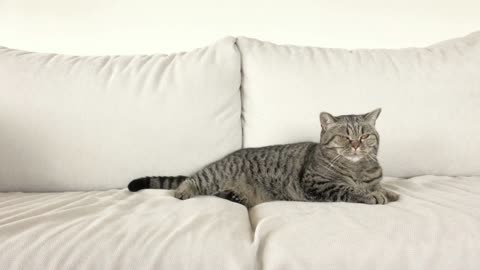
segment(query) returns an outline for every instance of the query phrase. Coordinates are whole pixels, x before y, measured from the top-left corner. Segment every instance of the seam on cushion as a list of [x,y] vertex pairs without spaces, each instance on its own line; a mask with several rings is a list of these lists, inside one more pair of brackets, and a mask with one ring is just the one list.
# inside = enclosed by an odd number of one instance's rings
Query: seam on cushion
[[254,266],[255,266],[254,270],[263,270],[264,268],[263,262],[265,245],[265,241],[262,240],[264,239],[259,239],[257,243],[256,238],[257,229],[252,222],[251,209],[247,209],[247,213],[249,224],[250,222],[251,236],[251,244],[254,249],[254,261],[255,259]]
[[235,39],[234,43],[235,49],[238,53],[240,57],[240,87],[239,85],[240,97],[241,111],[240,116],[242,140],[241,144],[241,148],[243,149],[245,145],[245,131],[244,127],[245,123],[244,110],[244,92],[243,88],[244,82],[243,61],[243,56],[239,46],[238,47],[237,41],[238,43],[238,38],[235,37]]

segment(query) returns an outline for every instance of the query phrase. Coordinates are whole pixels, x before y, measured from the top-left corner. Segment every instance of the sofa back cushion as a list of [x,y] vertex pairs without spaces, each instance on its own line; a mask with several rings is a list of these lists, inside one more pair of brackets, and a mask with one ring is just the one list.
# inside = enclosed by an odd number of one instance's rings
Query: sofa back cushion
[[347,50],[277,45],[247,38],[239,38],[237,42],[242,56],[242,71],[244,76],[242,81],[244,121],[244,147],[250,147],[306,141],[318,141],[320,132],[319,113],[325,110],[335,115],[365,113],[379,107],[384,108],[376,124],[381,137],[379,158],[384,168],[385,175],[404,177],[427,174],[452,175],[480,175],[479,157],[480,149],[480,75],[480,31],[465,37],[444,42],[425,48],[413,48],[394,50]]
[[240,84],[240,57],[233,38],[226,38],[211,46],[186,53],[157,55],[81,57],[27,52],[0,47],[0,191],[55,191],[124,188],[132,178],[150,175],[188,175],[209,163],[242,146]]

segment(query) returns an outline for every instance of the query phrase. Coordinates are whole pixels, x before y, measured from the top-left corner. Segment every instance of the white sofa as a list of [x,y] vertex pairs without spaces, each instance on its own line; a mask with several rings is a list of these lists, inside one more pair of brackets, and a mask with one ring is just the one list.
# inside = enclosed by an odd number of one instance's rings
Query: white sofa
[[[342,50],[278,45],[246,38],[225,38],[208,47],[185,53],[166,55],[81,57],[28,52],[0,47],[0,269],[225,269],[229,270],[332,269],[473,269],[480,269],[480,93],[480,31],[464,37],[421,48],[397,50]],[[319,141],[319,112],[328,111],[334,114],[361,113],[378,107],[384,108],[377,124],[381,137],[380,160],[384,167],[386,187],[402,195],[398,202],[378,206],[344,203],[272,202],[249,208],[214,197],[200,197],[179,202],[168,190],[146,190],[132,194],[124,188],[132,178],[148,175],[188,175],[205,165],[239,148],[302,141]]]

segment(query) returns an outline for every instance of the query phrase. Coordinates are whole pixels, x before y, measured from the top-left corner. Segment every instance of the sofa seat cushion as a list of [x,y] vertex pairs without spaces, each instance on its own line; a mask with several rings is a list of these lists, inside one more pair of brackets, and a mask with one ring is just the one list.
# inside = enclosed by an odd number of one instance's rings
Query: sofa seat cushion
[[62,269],[88,270],[95,269],[111,270],[152,269],[207,269],[254,269],[254,255],[251,243],[252,235],[247,210],[243,206],[213,197],[196,198],[186,201],[176,200],[169,191],[159,190],[148,190],[133,194],[123,189],[99,192],[38,193],[34,194],[16,193],[0,193],[0,268],[13,270]]
[[120,190],[92,192],[43,193],[0,193],[0,265],[2,269],[33,270],[42,265],[42,269],[96,269],[111,270],[134,269],[222,269],[243,270],[262,269],[266,270],[315,269],[339,270],[348,269],[398,269],[477,270],[480,263],[480,177],[449,177],[424,176],[408,179],[389,178],[385,182],[387,187],[401,194],[399,202],[378,206],[344,203],[271,202],[258,205],[249,211],[241,205],[213,197],[200,197],[182,201],[173,198],[170,190],[146,190],[136,193]]
[[449,177],[424,176],[407,179],[389,179],[385,182],[387,187],[402,195],[400,200],[391,204],[374,206],[369,205],[345,203],[311,203],[277,202],[262,204],[255,207],[249,212],[255,231],[255,243],[262,258],[262,270],[313,269],[334,270],[353,269],[361,270],[382,269],[396,270],[415,269],[424,269],[449,270],[453,269],[472,270],[479,269],[480,261],[480,177]]

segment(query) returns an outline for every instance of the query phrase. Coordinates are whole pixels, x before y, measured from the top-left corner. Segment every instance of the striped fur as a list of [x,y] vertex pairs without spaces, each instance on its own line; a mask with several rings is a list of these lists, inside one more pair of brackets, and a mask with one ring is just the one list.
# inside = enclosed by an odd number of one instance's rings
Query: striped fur
[[375,128],[375,122],[381,110],[378,109],[363,115],[347,115],[335,117],[327,113],[321,113],[320,118],[322,129],[320,143],[310,143],[310,142],[254,148],[241,149],[207,166],[190,177],[147,177],[134,180],[128,185],[131,192],[146,188],[156,188],[175,189],[175,198],[183,199],[201,195],[213,195],[243,204],[249,208],[263,202],[278,200],[303,201],[340,201],[373,204],[384,204],[398,199],[398,195],[383,188],[380,184],[382,177],[382,170],[376,158],[379,144],[379,135]]

